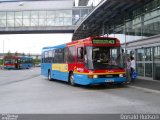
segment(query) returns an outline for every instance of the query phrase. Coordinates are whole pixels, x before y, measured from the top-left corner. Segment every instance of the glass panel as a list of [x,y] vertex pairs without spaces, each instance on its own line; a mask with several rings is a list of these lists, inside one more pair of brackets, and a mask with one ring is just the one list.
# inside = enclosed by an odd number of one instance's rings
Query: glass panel
[[152,77],[152,63],[146,63],[145,66],[145,76],[148,77]]
[[46,18],[46,11],[39,11],[39,18]]
[[146,52],[145,55],[146,53],[145,60],[146,61],[152,61],[152,48],[146,48]]
[[6,12],[0,12],[0,19],[6,19]]
[[23,19],[23,26],[30,26],[30,19]]
[[15,19],[15,26],[22,26],[22,19]]
[[56,11],[56,17],[63,17],[64,15],[64,11]]
[[143,33],[144,38],[147,37],[155,35],[160,34],[160,17],[155,17],[157,18],[154,18],[144,22]]
[[7,12],[7,19],[11,19],[14,20],[14,12]]
[[55,19],[47,19],[47,26],[54,26],[55,24]]
[[30,11],[23,11],[23,18],[30,18]]
[[154,60],[156,61],[160,61],[160,46],[158,46],[154,48]]
[[143,61],[144,55],[144,49],[137,49],[137,61]]
[[38,18],[38,11],[31,11],[31,18]]
[[31,19],[31,26],[38,26],[38,19]]
[[39,26],[45,26],[46,24],[46,19],[39,19]]
[[159,74],[160,68],[160,63],[156,63],[154,66],[154,73],[155,71],[154,78],[156,80],[160,80],[160,72]]
[[6,27],[6,20],[0,19],[0,27]]
[[7,20],[7,27],[14,27],[14,20]]
[[47,18],[55,18],[55,13],[57,12],[53,11],[47,11]]
[[73,25],[78,24],[78,23],[80,19],[80,10],[73,10]]
[[144,76],[144,64],[142,63],[137,63],[137,71],[139,76]]
[[88,9],[81,9],[81,17],[83,18],[87,16],[88,14]]
[[72,18],[64,18],[64,25],[72,25]]
[[64,12],[64,17],[72,17],[72,11],[70,10],[66,10],[62,12]]
[[55,21],[55,26],[63,25],[63,18],[56,18]]
[[15,18],[18,18],[22,19],[22,12],[15,12]]

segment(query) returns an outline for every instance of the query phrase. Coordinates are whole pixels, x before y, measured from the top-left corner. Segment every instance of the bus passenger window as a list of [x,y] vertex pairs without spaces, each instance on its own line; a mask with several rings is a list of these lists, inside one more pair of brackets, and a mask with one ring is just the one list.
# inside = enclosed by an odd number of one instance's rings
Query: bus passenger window
[[79,48],[78,47],[77,52],[78,62],[83,62],[83,47]]

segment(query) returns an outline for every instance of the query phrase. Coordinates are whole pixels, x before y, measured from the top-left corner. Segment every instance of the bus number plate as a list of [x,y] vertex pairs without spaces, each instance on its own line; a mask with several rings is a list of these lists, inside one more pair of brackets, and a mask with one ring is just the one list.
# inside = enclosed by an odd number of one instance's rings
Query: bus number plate
[[110,80],[105,80],[105,82],[110,83],[110,82],[114,82],[114,80],[112,79],[108,79]]

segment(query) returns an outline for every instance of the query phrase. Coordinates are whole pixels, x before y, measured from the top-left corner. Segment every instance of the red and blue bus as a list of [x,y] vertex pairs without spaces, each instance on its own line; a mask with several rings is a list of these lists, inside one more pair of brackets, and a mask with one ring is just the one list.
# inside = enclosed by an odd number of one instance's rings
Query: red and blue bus
[[103,37],[89,37],[87,38],[75,41],[65,44],[57,46],[45,47],[42,49],[42,53],[41,74],[49,78],[47,79],[49,80],[53,79],[65,81],[69,83],[74,86],[75,84],[86,85],[101,84],[114,83],[121,84],[125,82],[126,80],[125,73],[125,69],[120,66],[121,50],[120,46],[120,42],[117,38]]
[[29,56],[14,56],[8,55],[10,56],[4,56],[4,69],[28,69],[32,67],[33,67],[33,58]]

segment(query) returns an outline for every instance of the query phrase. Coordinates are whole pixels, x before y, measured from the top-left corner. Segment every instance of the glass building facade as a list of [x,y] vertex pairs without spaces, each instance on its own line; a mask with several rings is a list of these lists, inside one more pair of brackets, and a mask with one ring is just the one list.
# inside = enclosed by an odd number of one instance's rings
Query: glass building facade
[[[105,34],[112,37],[116,37],[120,39],[122,44],[125,43],[131,43],[129,42],[135,43],[142,40],[146,39],[150,39],[151,42],[153,36],[159,36],[159,43],[160,43],[160,0],[152,0],[152,1],[142,7],[132,11],[132,12],[127,13],[118,19],[118,21],[114,20],[111,20],[112,22],[106,25],[104,29],[105,29]],[[132,55],[135,57],[136,61],[136,69],[138,72],[139,77],[142,78],[152,80],[160,80],[160,44],[155,43],[155,45],[151,45],[149,44],[145,46],[147,47],[138,46],[137,45],[135,49],[129,48],[126,49],[127,54],[131,56]],[[148,42],[144,43],[147,44],[147,43]]]
[[84,18],[86,16],[89,14],[90,10],[89,8],[79,8],[77,7],[72,9],[66,10],[40,10],[32,11],[34,10],[26,11],[0,11],[0,28],[11,27],[19,27],[42,26],[69,26],[76,25],[81,22]]

